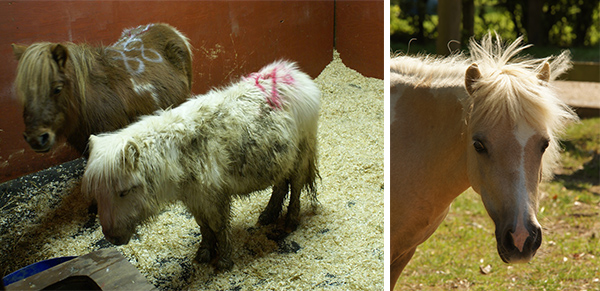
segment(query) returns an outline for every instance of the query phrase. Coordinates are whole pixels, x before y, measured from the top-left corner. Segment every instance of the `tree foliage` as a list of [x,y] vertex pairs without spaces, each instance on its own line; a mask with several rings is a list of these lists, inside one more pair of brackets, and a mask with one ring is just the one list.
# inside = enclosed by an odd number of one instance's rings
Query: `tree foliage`
[[[480,37],[491,30],[495,30],[505,39],[514,39],[520,35],[525,35],[527,42],[544,45],[571,46],[597,46],[600,42],[600,0],[463,0],[463,5],[474,5],[473,16],[463,15],[463,28],[467,17],[473,17],[472,22],[474,26],[471,31],[463,31],[463,42],[470,36]],[[403,40],[413,38],[434,40],[437,36],[437,12],[435,8],[437,1],[433,0],[426,1],[414,0],[391,0],[390,19],[390,37]]]

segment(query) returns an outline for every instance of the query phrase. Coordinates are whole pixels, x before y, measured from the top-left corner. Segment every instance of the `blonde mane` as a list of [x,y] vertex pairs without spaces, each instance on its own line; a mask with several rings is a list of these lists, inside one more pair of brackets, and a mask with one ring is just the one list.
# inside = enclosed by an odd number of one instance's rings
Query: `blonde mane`
[[451,86],[459,86],[464,84],[464,78],[466,69],[472,63],[462,54],[457,54],[446,57],[426,55],[420,55],[416,57],[398,55],[392,58],[390,65],[390,72],[397,74],[402,76],[402,81],[415,87],[426,86],[431,88]]
[[482,76],[475,82],[473,95],[469,99],[465,89],[464,107],[465,121],[471,130],[475,124],[492,126],[507,118],[511,122],[524,120],[536,129],[545,129],[550,140],[550,144],[544,155],[543,164],[543,178],[552,178],[552,169],[557,165],[559,158],[558,136],[562,133],[567,122],[577,120],[577,116],[568,105],[558,98],[555,88],[548,82],[542,81],[538,76],[545,63],[549,63],[550,71],[549,82],[553,81],[571,67],[569,51],[563,51],[560,55],[537,59],[517,55],[531,45],[522,45],[523,36],[506,46],[497,35],[494,39],[489,32],[479,43],[471,39],[469,45],[469,57],[459,54],[444,58],[427,56],[410,57],[406,56],[396,56],[391,60],[390,72],[402,75],[402,81],[414,86],[426,86],[431,88],[459,86],[465,88],[465,74],[469,65],[476,63]]

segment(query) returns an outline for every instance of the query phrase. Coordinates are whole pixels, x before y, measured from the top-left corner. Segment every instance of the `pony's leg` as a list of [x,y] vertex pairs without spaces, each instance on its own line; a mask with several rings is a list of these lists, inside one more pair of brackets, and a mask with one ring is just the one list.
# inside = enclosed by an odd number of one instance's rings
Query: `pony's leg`
[[286,218],[286,222],[285,229],[287,232],[291,232],[295,230],[299,224],[300,202],[300,196],[302,188],[302,183],[299,182],[299,179],[294,179],[290,186],[291,190],[290,191],[290,199]]
[[229,227],[227,227],[216,233],[217,247],[217,251],[219,254],[219,258],[216,263],[216,268],[219,270],[230,270],[233,266],[233,262],[231,258],[231,252],[232,252],[230,240],[230,231]]
[[410,260],[414,254],[416,250],[416,247],[413,248],[399,257],[393,260],[393,261],[390,266],[390,277],[391,283],[390,281],[391,290],[393,290],[395,285],[397,282],[399,277],[403,270]]
[[218,260],[214,263],[217,270],[230,270],[233,266],[233,262],[231,258],[230,227],[230,221],[231,203],[229,194],[221,194],[220,196],[225,200],[212,206],[212,209],[208,215],[208,225],[214,234],[215,244],[216,244],[215,249]]
[[233,265],[231,258],[230,234],[229,223],[231,207],[230,195],[222,193],[215,193],[214,198],[220,197],[219,201],[214,201],[217,203],[210,203],[207,205],[197,205],[189,207],[197,222],[201,226],[202,240],[196,256],[196,261],[201,262],[210,262],[217,258],[215,265],[216,269],[221,270],[229,270]]
[[201,228],[202,240],[199,248],[196,255],[195,260],[200,263],[209,263],[216,255],[216,237],[213,231],[206,223],[197,221]]
[[273,188],[272,195],[267,206],[261,214],[258,221],[262,225],[267,225],[273,223],[279,216],[281,212],[284,199],[289,189],[288,182],[284,180],[281,182],[274,185]]

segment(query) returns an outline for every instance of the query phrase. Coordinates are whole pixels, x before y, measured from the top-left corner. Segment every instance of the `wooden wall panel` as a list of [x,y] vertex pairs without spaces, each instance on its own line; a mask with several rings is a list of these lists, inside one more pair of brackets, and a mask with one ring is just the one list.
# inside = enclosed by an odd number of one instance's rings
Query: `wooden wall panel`
[[240,1],[230,2],[208,1],[41,1],[1,1],[0,6],[0,62],[4,64],[0,68],[0,182],[56,165],[78,156],[64,144],[45,154],[34,153],[22,138],[24,127],[21,115],[22,109],[15,99],[12,85],[17,64],[12,54],[11,43],[29,44],[40,41],[62,42],[67,41],[109,45],[117,40],[123,29],[153,22],[164,22],[173,25],[189,37],[194,48],[194,93],[203,93],[212,87],[225,85],[243,75],[253,72],[269,62],[282,58],[290,59],[298,62],[301,68],[315,78],[331,60],[333,47],[334,15],[334,2],[294,1],[277,2],[265,1]]
[[371,0],[369,1],[336,1],[335,16],[336,16],[335,33],[335,46],[344,64],[351,68],[356,70],[365,76],[383,79],[384,73],[384,57],[390,53],[384,49],[384,0]]

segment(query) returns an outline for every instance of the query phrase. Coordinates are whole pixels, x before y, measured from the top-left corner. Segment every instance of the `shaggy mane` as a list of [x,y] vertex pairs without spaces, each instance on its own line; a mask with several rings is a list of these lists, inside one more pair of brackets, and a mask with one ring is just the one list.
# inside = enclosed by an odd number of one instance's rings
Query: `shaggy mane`
[[[18,73],[15,80],[16,88],[19,88],[17,95],[21,103],[25,105],[26,101],[24,97],[27,95],[20,90],[33,89],[28,86],[33,83],[37,85],[34,89],[36,93],[34,96],[43,96],[51,91],[51,83],[47,76],[58,74],[59,70],[58,64],[53,59],[51,51],[55,44],[48,42],[38,42],[30,45],[19,61],[18,68]],[[90,72],[94,58],[95,52],[93,48],[86,45],[77,45],[73,43],[60,43],[68,49],[68,62],[72,62],[69,66],[73,68],[77,81],[74,85],[77,87],[83,103],[85,102],[86,80]]]

